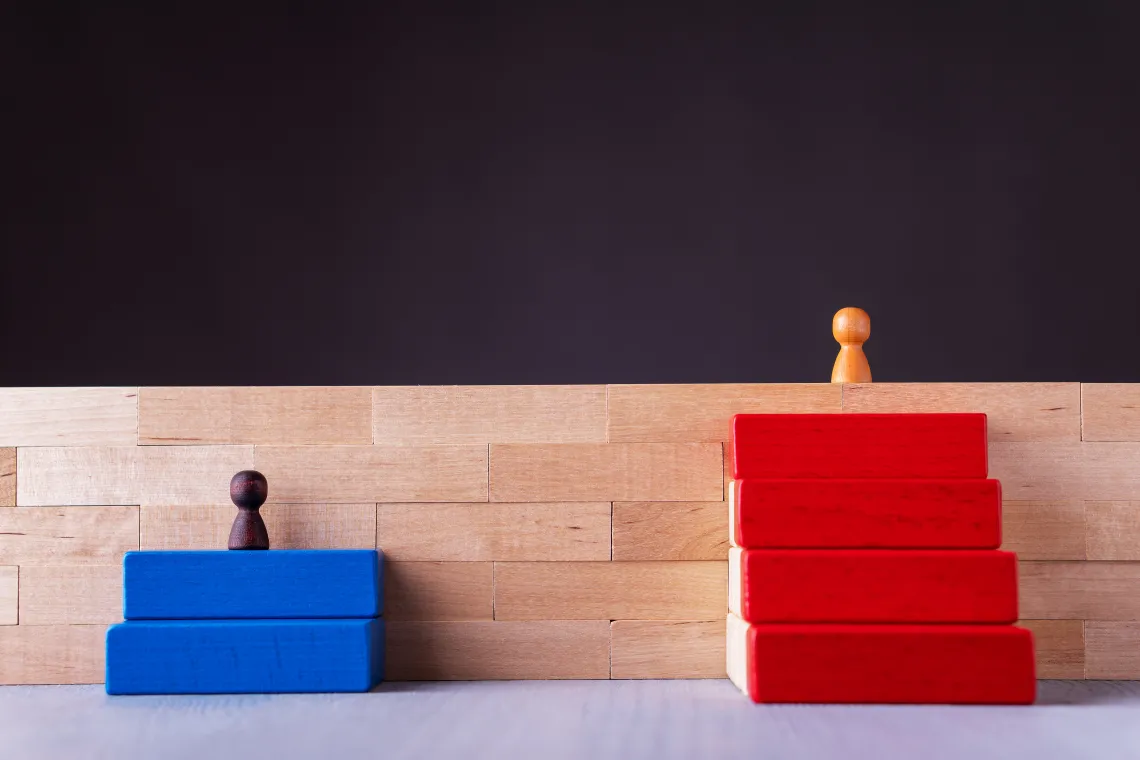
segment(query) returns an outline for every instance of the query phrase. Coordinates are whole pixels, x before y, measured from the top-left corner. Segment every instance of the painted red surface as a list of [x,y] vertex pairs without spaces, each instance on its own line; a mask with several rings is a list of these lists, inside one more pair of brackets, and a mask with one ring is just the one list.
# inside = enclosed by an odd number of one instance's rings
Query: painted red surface
[[990,479],[909,480],[859,479],[810,479],[806,480],[744,480],[734,483],[735,521],[732,527],[734,544],[746,548],[897,548],[996,549],[1001,545],[1001,491],[999,481]]
[[1035,700],[1036,682],[1032,633],[1012,626],[830,625],[755,625],[747,631],[747,687],[750,698],[755,702],[850,703],[1028,704]]
[[733,479],[754,478],[986,478],[988,474],[986,415],[978,413],[959,414],[738,414],[733,417],[731,431]]
[[1014,623],[1018,617],[1016,554],[1001,551],[969,550],[738,550],[740,563],[739,616],[749,623]]

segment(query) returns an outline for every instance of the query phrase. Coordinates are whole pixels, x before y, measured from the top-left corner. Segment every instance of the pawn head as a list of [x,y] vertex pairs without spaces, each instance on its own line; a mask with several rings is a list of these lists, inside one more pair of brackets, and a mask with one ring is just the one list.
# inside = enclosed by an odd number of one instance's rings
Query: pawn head
[[230,497],[234,504],[240,508],[257,509],[266,501],[268,493],[267,480],[260,472],[252,470],[243,470],[234,475],[230,483]]
[[861,344],[870,337],[870,318],[866,312],[856,307],[847,307],[839,310],[834,316],[832,328],[834,339],[842,345]]

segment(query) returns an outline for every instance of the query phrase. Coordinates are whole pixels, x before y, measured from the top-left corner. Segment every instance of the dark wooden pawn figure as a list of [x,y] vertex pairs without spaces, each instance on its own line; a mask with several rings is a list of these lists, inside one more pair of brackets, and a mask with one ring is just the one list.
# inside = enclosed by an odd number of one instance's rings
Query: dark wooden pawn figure
[[266,478],[259,472],[252,470],[246,470],[235,473],[230,484],[230,498],[239,510],[231,529],[228,542],[228,550],[269,550],[269,541],[266,526],[258,510],[267,499],[268,491]]

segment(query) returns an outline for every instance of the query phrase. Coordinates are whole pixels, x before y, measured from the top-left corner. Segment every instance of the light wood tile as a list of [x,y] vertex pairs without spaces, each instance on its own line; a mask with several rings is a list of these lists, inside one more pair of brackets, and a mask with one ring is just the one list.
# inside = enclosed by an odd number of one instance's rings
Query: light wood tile
[[15,448],[0,448],[0,507],[15,506],[16,502],[16,476],[17,454]]
[[724,619],[712,621],[614,621],[611,626],[611,679],[623,679],[724,678],[726,669],[726,625]]
[[570,501],[723,501],[723,457],[721,444],[645,443],[620,443],[616,444],[557,444],[535,445],[492,444],[490,448],[490,501],[519,502]]
[[418,447],[404,446],[256,447],[256,468],[266,476],[269,484],[268,502],[323,503],[403,502],[470,502],[487,500],[487,445]]
[[19,625],[0,627],[0,685],[43,684],[94,684],[104,682],[105,665],[104,661],[106,625],[74,625],[32,626]]
[[15,625],[19,622],[18,608],[19,592],[19,568],[15,566],[0,566],[0,626]]
[[1140,500],[1140,443],[1001,443],[989,445],[990,477],[1001,479],[1004,499],[1018,501]]
[[1059,501],[1034,502],[1024,501],[1005,501],[1002,506],[1002,549],[1015,552],[1022,560],[1085,560],[1085,532],[1084,505],[1078,501],[1067,502]]
[[[141,504],[178,505],[198,505],[207,504],[232,505],[229,495],[229,483],[234,474],[242,470],[252,469],[254,465],[254,451],[252,446],[151,446],[139,448],[139,495]],[[269,487],[271,497],[275,484],[270,480]]]
[[727,560],[729,546],[728,529],[728,508],[726,502],[614,502],[613,509],[612,559],[616,561],[659,560]]
[[[266,523],[271,548],[276,549],[375,549],[375,504],[364,504],[270,504],[259,509]],[[208,506],[144,506],[140,511],[140,539],[142,548],[149,550],[184,550],[225,549],[236,512],[233,506],[212,505]]]
[[438,444],[602,442],[606,441],[606,388],[602,385],[564,385],[560,386],[401,386],[372,388],[374,443],[427,445]]
[[27,566],[20,569],[20,624],[27,626],[112,623],[121,621],[123,609],[123,571],[121,565],[107,566]]
[[493,571],[491,562],[412,562],[386,561],[384,569],[384,617],[389,620],[442,621],[493,620]]
[[1033,632],[1037,667],[1037,677],[1043,679],[1084,679],[1085,657],[1085,646],[1082,620],[1021,620],[1016,624]]
[[1064,619],[1118,621],[1140,620],[1140,563],[1118,562],[1044,562],[1027,561],[1019,563],[1019,608],[1021,616],[1027,619]]
[[112,565],[120,562],[127,551],[139,549],[139,508],[132,506],[84,506],[80,507],[23,507],[0,510],[0,562],[23,566],[42,565]]
[[495,563],[494,594],[496,620],[617,619],[646,620],[706,620],[722,613],[727,605],[727,562],[543,562]]
[[843,385],[843,411],[857,413],[951,413],[978,412],[987,414],[988,437],[991,442],[1029,441],[1043,442],[1066,441],[1075,442],[1081,440],[1081,385],[1076,383],[871,383]]
[[1087,535],[1087,559],[1092,560],[1140,560],[1140,501],[1089,501],[1084,504],[1084,512]]
[[104,446],[135,445],[137,433],[137,388],[105,387],[45,388],[0,388],[0,446],[30,447],[35,446]]
[[370,388],[365,387],[144,387],[139,390],[139,444],[264,444],[287,445],[327,444],[372,444],[372,405]]
[[822,383],[818,384],[687,384],[665,385],[609,385],[609,441],[614,442],[721,442],[729,440],[730,417],[738,413],[837,413],[841,411],[841,387],[837,384]]
[[560,621],[533,622],[414,622],[394,621],[387,624],[387,679],[391,681],[428,680],[605,679],[609,677],[609,621]]
[[1140,679],[1140,622],[1117,622],[1087,621],[1085,625],[1086,654],[1085,677],[1089,679],[1114,679],[1129,680]]
[[610,528],[611,506],[609,502],[535,503],[480,503],[458,504],[378,504],[376,511],[376,543],[392,560],[433,561],[581,561],[610,559]]
[[1140,441],[1140,383],[1114,384],[1086,383],[1082,385],[1082,407],[1083,439],[1087,441]]
[[136,505],[140,503],[138,448],[132,445],[123,447],[31,447],[18,449],[17,462],[17,504],[21,506],[120,505]]

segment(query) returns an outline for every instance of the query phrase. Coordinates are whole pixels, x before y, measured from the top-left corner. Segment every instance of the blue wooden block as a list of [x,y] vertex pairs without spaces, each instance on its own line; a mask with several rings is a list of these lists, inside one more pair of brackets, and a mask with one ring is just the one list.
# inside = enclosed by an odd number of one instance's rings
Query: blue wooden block
[[374,550],[302,550],[228,551],[128,551],[124,558],[124,620],[191,619],[368,618],[382,615],[382,554]]
[[326,692],[366,692],[384,679],[384,620],[383,619],[130,621],[109,627],[106,639],[106,693],[111,694],[214,694]]

